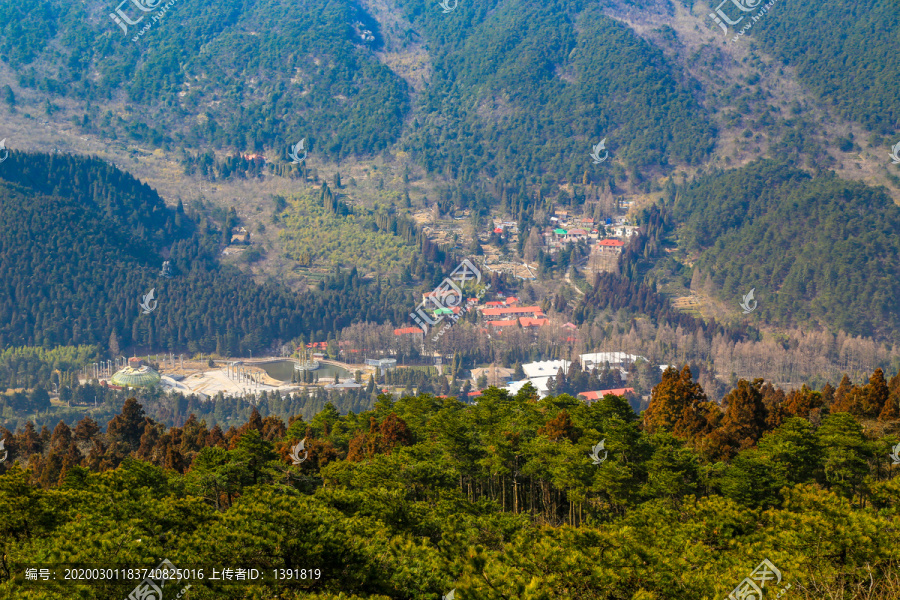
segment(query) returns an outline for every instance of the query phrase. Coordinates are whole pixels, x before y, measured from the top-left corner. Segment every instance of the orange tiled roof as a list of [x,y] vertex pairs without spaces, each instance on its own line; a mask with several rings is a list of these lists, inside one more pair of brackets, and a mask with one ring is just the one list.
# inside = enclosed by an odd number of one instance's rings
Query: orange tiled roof
[[413,334],[418,334],[423,333],[423,330],[417,327],[407,327],[405,328],[399,328],[394,330],[394,335]]
[[524,327],[528,327],[533,326],[538,327],[548,324],[548,318],[539,318],[523,317],[519,317],[519,323]]
[[583,392],[577,395],[589,400],[598,400],[608,394],[612,394],[618,396],[624,395],[625,393],[634,392],[634,388],[617,388],[613,389],[604,390]]
[[487,324],[496,327],[505,327],[518,324],[514,318],[509,320],[497,320],[487,321]]
[[543,312],[539,306],[531,306],[529,307],[506,307],[485,309],[482,313],[486,316],[498,316],[510,314],[524,314],[533,313],[537,316],[543,316]]

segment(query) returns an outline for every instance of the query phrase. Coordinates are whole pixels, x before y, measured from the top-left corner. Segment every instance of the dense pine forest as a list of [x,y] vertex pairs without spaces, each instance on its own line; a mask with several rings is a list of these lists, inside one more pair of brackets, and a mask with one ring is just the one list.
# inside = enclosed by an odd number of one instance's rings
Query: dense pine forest
[[[98,345],[106,348],[114,337],[118,347],[228,354],[237,355],[269,348],[299,335],[324,340],[356,320],[403,322],[409,292],[376,280],[364,282],[354,267],[334,272],[308,293],[298,296],[275,284],[259,286],[235,268],[221,265],[217,259],[224,226],[187,212],[179,205],[169,210],[154,190],[102,161],[58,155],[38,155],[13,152],[0,171],[0,214],[5,225],[0,236],[0,345],[41,346],[49,349],[59,345]],[[389,240],[403,234],[424,251],[419,261],[439,260],[419,274],[430,282],[440,270],[445,254],[412,233],[397,232],[397,218],[382,220]],[[153,288],[159,307],[149,314],[142,314],[139,301]],[[174,277],[162,278],[159,271],[165,257],[172,263]]]
[[[254,409],[247,420],[226,430],[191,416],[179,427],[166,427],[146,416],[141,403],[130,398],[104,431],[91,419],[38,432],[32,427],[3,437],[9,456],[0,469],[0,526],[5,541],[0,586],[17,597],[124,597],[136,582],[24,582],[24,566],[51,562],[94,567],[155,567],[163,557],[180,569],[205,569],[205,579],[186,578],[191,598],[439,598],[455,588],[456,598],[574,598],[709,599],[723,597],[766,558],[782,573],[777,590],[790,586],[790,596],[809,599],[866,592],[862,597],[886,600],[898,594],[897,482],[889,456],[900,416],[900,375],[889,381],[877,370],[865,386],[842,385],[819,392],[803,389],[787,394],[762,381],[740,381],[720,406],[709,402],[688,368],[665,371],[642,418],[621,397],[610,395],[589,405],[566,394],[539,400],[530,386],[514,396],[492,388],[473,405],[427,395],[377,399],[373,409],[343,416],[330,404],[312,418],[264,416]],[[256,585],[210,582],[211,570],[224,568],[319,569],[319,576]],[[303,439],[299,465],[288,454]]]
[[[370,21],[353,3],[317,1],[299,11],[284,2],[247,3],[229,0],[212,5],[178,6],[165,22],[166,35],[142,37],[137,45],[108,18],[109,8],[45,1],[20,5],[4,0],[0,12],[11,16],[0,25],[0,52],[19,75],[19,85],[45,93],[51,101],[68,97],[85,103],[80,122],[85,131],[113,139],[123,138],[159,146],[213,144],[255,151],[276,145],[285,150],[305,136],[316,150],[337,158],[353,153],[380,151],[399,135],[402,116],[408,109],[407,84],[368,53],[360,52],[350,24],[359,19]],[[124,117],[99,109],[95,100],[123,91],[130,106]],[[37,68],[49,45],[64,30],[62,48],[50,52],[56,66],[49,73]],[[220,94],[230,100],[196,114],[197,108]],[[201,122],[187,123],[186,116],[202,114]],[[306,60],[311,52],[319,56],[314,63]],[[334,95],[345,99],[339,106],[333,102]],[[180,99],[178,93],[186,89],[191,92]]]
[[[900,115],[893,99],[900,95],[900,65],[888,58],[900,52],[900,45],[896,33],[900,20],[895,3],[889,0],[867,0],[850,4],[829,6],[792,0],[779,1],[779,11],[785,11],[787,19],[767,19],[759,25],[758,36],[784,64],[797,68],[797,75],[806,87],[824,101],[834,106],[844,117],[860,123],[877,136],[894,136]],[[801,22],[803,27],[794,27]]]
[[679,193],[673,203],[673,210],[683,218],[678,232],[680,245],[686,253],[699,253],[693,276],[703,283],[709,276],[720,296],[737,298],[753,287],[761,300],[759,318],[784,325],[801,324],[830,327],[896,341],[900,325],[900,301],[895,288],[900,275],[900,209],[883,191],[825,174],[815,177],[777,162],[765,161],[744,168],[716,173],[700,179]]
[[[709,154],[716,132],[704,116],[704,110],[677,77],[661,52],[586,2],[554,2],[537,5],[517,2],[496,7],[480,5],[470,17],[471,27],[448,29],[430,13],[416,15],[412,23],[423,21],[424,30],[437,38],[435,70],[458,75],[441,79],[428,89],[424,103],[426,114],[440,113],[441,119],[428,119],[411,133],[409,147],[421,154],[425,167],[468,183],[485,174],[510,183],[526,176],[547,175],[575,182],[598,177],[584,162],[591,146],[609,135],[611,151],[632,167],[698,162]],[[411,13],[418,13],[417,3],[402,3]]]
[[[51,106],[71,99],[85,105],[76,120],[84,133],[167,148],[213,146],[256,152],[276,148],[283,159],[289,145],[308,138],[312,151],[332,160],[378,153],[400,139],[426,169],[471,184],[481,174],[511,182],[524,175],[580,181],[585,174],[584,160],[592,144],[609,135],[612,150],[631,168],[680,162],[694,164],[708,156],[717,135],[700,106],[661,52],[586,2],[557,2],[540,6],[518,2],[497,10],[496,2],[478,6],[464,16],[467,26],[447,27],[439,12],[423,11],[420,4],[400,2],[398,8],[414,28],[394,35],[402,46],[428,43],[437,85],[429,86],[420,101],[422,114],[406,134],[401,129],[412,108],[410,84],[376,59],[375,52],[385,49],[379,24],[352,2],[315,0],[298,13],[292,5],[275,1],[251,4],[227,0],[212,6],[176,7],[177,18],[165,19],[165,36],[154,31],[134,43],[104,16],[83,5],[64,5],[48,0],[23,6],[3,0],[0,11],[16,17],[0,26],[0,52],[19,75],[19,86],[45,94]],[[104,111],[96,100],[121,92],[127,96],[128,111]],[[359,39],[357,23],[372,31],[372,40]],[[60,40],[60,50],[47,51],[50,40]],[[58,60],[48,72],[41,59]]]

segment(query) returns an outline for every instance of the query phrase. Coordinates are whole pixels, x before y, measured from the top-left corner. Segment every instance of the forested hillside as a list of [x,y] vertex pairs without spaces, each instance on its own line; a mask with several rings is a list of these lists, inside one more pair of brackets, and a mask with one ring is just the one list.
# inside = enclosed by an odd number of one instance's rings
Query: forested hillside
[[[109,17],[112,7],[102,3],[83,4],[46,0],[24,3],[2,0],[0,27],[0,54],[19,75],[20,86],[43,92],[51,103],[65,96],[85,105],[80,121],[85,131],[114,139],[121,137],[157,146],[210,144],[220,147],[257,151],[276,148],[286,153],[288,146],[305,137],[315,151],[336,158],[352,154],[378,152],[399,136],[402,117],[410,109],[406,83],[361,47],[378,43],[360,41],[351,24],[361,19],[377,30],[377,26],[351,2],[312,0],[298,10],[296,3],[277,0],[248,3],[236,0],[207,3],[177,3],[170,12],[135,43],[131,40],[145,22],[125,33]],[[130,107],[117,115],[102,109],[103,101],[122,91]]]
[[[284,419],[252,412],[247,423],[224,430],[191,417],[181,427],[167,428],[149,418],[132,398],[104,431],[91,420],[38,433],[33,427],[2,435],[10,456],[0,467],[0,525],[8,570],[0,570],[0,587],[6,591],[25,590],[33,597],[123,598],[137,583],[105,580],[24,582],[25,565],[153,568],[165,557],[178,569],[205,570],[178,583],[191,586],[186,598],[352,598],[436,600],[454,588],[457,599],[573,599],[710,600],[727,596],[765,558],[781,573],[766,589],[806,600],[825,597],[890,600],[900,591],[897,523],[900,492],[888,456],[897,436],[874,432],[873,413],[885,427],[900,416],[900,376],[888,383],[879,369],[866,385],[785,392],[761,381],[739,381],[721,407],[709,402],[688,369],[666,371],[643,418],[636,416],[623,398],[609,395],[590,405],[566,395],[537,400],[530,385],[515,396],[490,388],[475,406],[427,395],[394,400],[381,395],[373,410],[342,416],[330,405],[313,418]],[[305,577],[259,585],[220,580],[222,568],[307,569]],[[301,439],[306,443],[299,464],[288,455]]]
[[593,3],[561,1],[537,4],[517,1],[496,6],[478,4],[466,5],[446,16],[421,10],[417,2],[400,2],[413,23],[420,23],[436,44],[432,51],[436,74],[423,99],[424,114],[410,136],[409,147],[421,155],[427,169],[469,182],[482,173],[513,183],[518,177],[546,174],[566,182],[598,181],[609,176],[608,165],[598,169],[589,158],[590,148],[604,138],[616,164],[636,168],[682,163],[693,164],[705,159],[715,142],[715,130],[704,110],[661,52],[626,27],[603,14]]
[[782,325],[802,323],[823,325],[896,341],[900,325],[900,299],[895,286],[900,277],[900,210],[883,191],[825,174],[814,176],[773,161],[763,161],[745,168],[714,173],[691,184],[679,194],[673,208],[682,221],[678,240],[686,252],[699,254],[695,264],[700,282],[710,276],[718,297],[736,303],[752,288],[758,301],[757,316]]
[[[234,0],[195,6],[180,3],[135,43],[108,18],[108,9],[48,0],[24,5],[2,0],[0,13],[12,17],[0,26],[0,54],[19,75],[18,86],[46,95],[50,113],[65,97],[83,106],[73,117],[84,133],[160,146],[214,147],[285,155],[288,146],[306,137],[314,152],[329,159],[372,156],[401,138],[403,120],[412,110],[409,85],[375,57],[382,41],[378,23],[352,2],[312,0],[299,9],[283,0],[247,4]],[[424,38],[434,76],[422,96],[404,146],[416,153],[416,160],[428,170],[472,183],[477,175],[501,175],[506,182],[526,172],[567,181],[598,178],[589,158],[590,147],[605,137],[619,169],[702,162],[715,144],[715,130],[691,87],[658,50],[589,3],[578,0],[544,4],[462,5],[450,15],[402,1],[398,7],[417,29],[402,34],[408,40]],[[105,111],[105,102],[123,92],[129,106],[123,111]],[[358,22],[372,32],[372,40],[360,39]]]
[[787,65],[796,67],[799,80],[822,101],[834,107],[841,116],[864,125],[867,129],[880,135],[895,136],[900,125],[900,108],[895,100],[900,96],[900,63],[895,59],[900,53],[900,17],[895,0],[863,0],[856,2],[830,4],[792,0],[781,0],[768,16],[753,27],[752,34],[771,52]]
[[[678,63],[689,58],[668,32],[669,44],[608,16],[620,5],[598,6],[578,0],[473,4],[464,2],[450,12],[403,0],[388,8],[312,0],[301,10],[282,0],[250,4],[227,0],[214,6],[180,4],[135,42],[108,18],[108,8],[47,0],[26,5],[0,0],[1,22],[0,58],[15,72],[22,93],[41,95],[48,118],[64,111],[80,134],[179,151],[185,175],[220,181],[248,177],[261,186],[287,174],[304,178],[309,165],[285,169],[285,149],[305,137],[313,160],[363,162],[399,153],[425,170],[415,200],[429,206],[437,195],[439,212],[470,207],[481,227],[499,210],[519,219],[523,234],[531,230],[535,215],[560,207],[575,212],[604,195],[658,191],[671,170],[698,167],[719,160],[716,121],[733,124],[747,117],[741,143],[760,145],[760,131],[772,135],[790,120],[790,133],[769,142],[772,153],[796,166],[827,159],[815,136],[804,137],[795,114],[775,106],[757,114],[748,105],[767,98],[756,74],[747,78],[748,94],[706,88]],[[712,176],[737,179],[726,195],[752,201],[757,210],[733,209],[725,220],[716,219],[713,198],[695,199],[719,179],[702,179],[668,215],[686,224],[677,239],[689,253],[704,251],[696,265],[726,299],[741,296],[752,288],[772,295],[755,314],[777,325],[807,323],[883,339],[898,321],[895,298],[884,286],[897,270],[893,215],[881,220],[863,205],[880,193],[829,178],[833,203],[812,202],[824,178],[804,193],[817,209],[805,215],[788,211],[800,191],[778,184],[759,198],[760,183],[746,187],[741,170]],[[801,82],[842,115],[884,135],[899,125],[887,99],[896,96],[888,52],[897,22],[883,1],[839,9],[854,22],[851,35],[820,11],[788,0],[752,30],[787,64],[797,65]],[[339,183],[311,207],[283,212],[277,250],[297,267],[341,265],[365,276],[383,267],[400,274],[402,284],[435,283],[449,253],[429,248],[401,211],[381,216],[340,198]],[[127,342],[228,352],[264,347],[287,332],[326,336],[353,321],[353,309],[367,320],[404,322],[400,292],[351,277],[310,322],[285,313],[292,300],[274,299],[275,313],[253,324],[266,309],[260,304],[229,327],[223,321],[184,331],[166,323],[163,308],[139,322],[116,322],[116,335]],[[178,212],[162,225],[152,211],[117,215],[137,239],[127,247],[149,274],[157,268],[163,235],[179,239],[170,247],[173,257],[205,264],[208,272],[218,272],[202,218],[194,230]],[[54,333],[71,314],[52,324],[7,326],[10,344],[102,343],[110,337],[79,322],[79,335]],[[643,246],[627,248],[623,274],[636,283],[661,252],[658,236]],[[430,78],[414,93],[397,61],[382,52],[389,44],[392,52],[429,65]],[[158,294],[198,295],[202,306],[213,307],[225,288],[176,289],[182,279],[159,283]],[[409,27],[384,32],[367,10],[395,12]],[[571,254],[541,255],[541,276],[569,267]],[[595,165],[588,153],[603,138],[612,159]],[[129,299],[146,293],[150,279],[129,281]],[[7,112],[22,111],[11,88],[1,91]],[[805,26],[798,36],[780,31],[800,15]],[[851,44],[865,29],[868,24],[878,44]],[[675,17],[675,6],[659,1],[654,12]],[[401,189],[384,192],[411,197],[406,171]],[[838,190],[851,190],[853,206],[843,206]],[[120,208],[97,203],[106,220]],[[308,308],[325,301],[326,291],[305,301]],[[847,233],[851,238],[832,246],[826,238]],[[249,263],[263,254],[257,247],[246,255]],[[722,223],[740,224],[740,230],[725,232]],[[848,152],[855,146],[849,137],[839,142]],[[85,279],[118,275],[99,270]],[[97,185],[121,185],[103,175]],[[759,215],[778,203],[782,212]],[[597,314],[587,307],[578,320]],[[87,254],[93,266],[104,262]]]
[[[206,220],[198,224],[179,207],[168,210],[154,190],[101,161],[64,156],[12,153],[0,170],[0,278],[0,346],[44,346],[93,344],[106,349],[114,336],[119,347],[212,352],[233,355],[261,350],[300,335],[322,339],[357,320],[402,322],[408,310],[410,294],[395,286],[363,282],[354,268],[332,274],[311,292],[298,296],[276,285],[258,285],[234,268],[220,267],[217,260],[222,234]],[[138,304],[152,288],[159,306],[149,314],[143,314]],[[160,277],[164,252],[172,263],[174,278]],[[429,256],[444,256],[431,246]],[[433,270],[421,273],[431,279]]]

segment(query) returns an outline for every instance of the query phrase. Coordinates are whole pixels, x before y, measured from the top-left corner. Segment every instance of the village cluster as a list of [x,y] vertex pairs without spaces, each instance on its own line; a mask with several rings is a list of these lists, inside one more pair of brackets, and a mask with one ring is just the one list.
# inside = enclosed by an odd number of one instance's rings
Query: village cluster
[[[544,224],[532,227],[531,231],[538,234],[536,247],[551,257],[577,244],[584,244],[589,252],[582,265],[588,274],[603,272],[615,272],[618,256],[629,239],[640,232],[640,228],[632,223],[624,216],[610,217],[603,219],[571,214],[566,210],[557,208]],[[521,233],[518,221],[493,216],[490,222],[490,226],[476,235],[485,255],[482,265],[488,272],[506,273],[521,280],[534,280],[539,266],[531,255],[523,262],[508,249],[519,245]],[[426,235],[436,243],[452,248],[457,251],[466,251],[464,240],[466,228],[462,223],[471,217],[470,210],[456,210],[444,219],[437,220],[430,209],[414,216]]]

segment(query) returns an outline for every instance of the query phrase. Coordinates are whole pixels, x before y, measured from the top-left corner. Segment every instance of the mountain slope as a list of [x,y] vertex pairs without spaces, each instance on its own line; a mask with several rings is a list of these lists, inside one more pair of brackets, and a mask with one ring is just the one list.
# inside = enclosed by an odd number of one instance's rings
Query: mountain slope
[[[605,176],[609,169],[594,166],[589,156],[592,146],[605,137],[615,163],[633,168],[674,163],[695,163],[706,157],[716,137],[704,110],[658,50],[586,2],[552,2],[538,5],[518,1],[501,4],[487,13],[483,7],[469,6],[445,16],[447,35],[431,51],[438,75],[423,96],[423,124],[411,134],[409,148],[421,154],[426,168],[466,180],[483,171],[511,181],[518,176],[540,174],[575,182]],[[417,19],[410,13],[413,23],[435,20],[431,14]],[[402,3],[409,13],[415,3]],[[466,27],[459,23],[463,18],[472,22]]]
[[[99,160],[13,152],[0,168],[0,282],[0,346],[20,345],[97,344],[105,348],[114,333],[121,346],[234,354],[268,348],[299,335],[324,337],[357,320],[402,320],[410,298],[403,289],[362,282],[354,270],[323,281],[322,290],[297,296],[275,285],[258,285],[237,269],[221,267],[216,260],[221,234],[204,221],[199,227],[179,209],[167,209],[154,190]],[[152,288],[159,305],[149,314],[142,314],[138,304]],[[175,276],[171,280],[159,277],[164,254],[171,259]]]
[[826,4],[804,2],[800,0],[782,0],[752,31],[764,46],[786,64],[797,68],[798,79],[824,102],[834,107],[841,116],[863,124],[867,129],[881,135],[895,136],[900,128],[900,106],[896,103],[900,93],[900,20],[897,2],[893,0],[863,0],[859,2]]
[[700,254],[694,266],[712,279],[720,297],[736,302],[753,287],[759,304],[754,316],[779,324],[817,323],[864,335],[896,338],[900,329],[900,298],[896,293],[896,283],[900,278],[900,210],[881,189],[874,189],[857,182],[847,182],[827,173],[817,177],[772,161],[765,161],[740,169],[712,174],[687,187],[675,202],[676,214],[683,216],[678,238],[684,250]]
[[[379,43],[360,39],[354,24],[362,21],[378,27],[350,1],[309,0],[299,11],[296,3],[276,0],[249,3],[229,0],[214,3],[178,4],[134,43],[133,36],[145,20],[125,33],[109,18],[110,7],[56,2],[40,2],[26,5],[4,0],[0,1],[0,55],[20,74],[19,85],[43,91],[52,102],[65,97],[85,102],[86,131],[111,137],[124,136],[158,146],[172,144],[200,145],[207,144],[243,150],[283,149],[305,137],[314,149],[333,157],[379,151],[396,139],[409,104],[407,84],[378,61],[367,48]],[[95,104],[127,102],[113,114],[104,114]]]
[[[104,15],[74,4],[58,11],[56,1],[25,8],[0,0],[0,15],[16,15],[25,22],[2,26],[4,58],[20,75],[18,85],[40,91],[61,106],[64,98],[86,103],[77,120],[84,132],[114,138],[125,138],[164,147],[173,144],[283,153],[289,144],[307,137],[313,153],[331,160],[375,154],[400,139],[404,118],[410,114],[410,85],[377,59],[382,40],[378,23],[352,2],[311,0],[299,11],[294,3],[278,0],[250,4],[229,0],[211,5],[178,5],[135,42]],[[518,1],[490,7],[464,4],[448,15],[405,2],[398,6],[426,41],[435,74],[424,92],[406,143],[427,169],[470,179],[479,173],[502,173],[508,178],[528,171],[576,182],[594,171],[589,155],[591,147],[606,136],[616,164],[633,167],[704,160],[714,143],[715,131],[692,92],[658,50],[581,0],[538,5]],[[372,39],[361,39],[359,31],[370,30]]]

